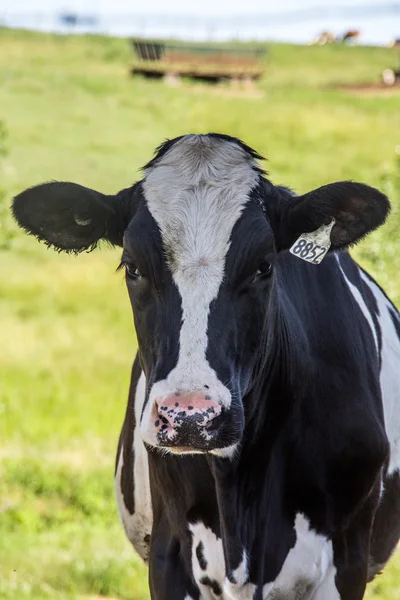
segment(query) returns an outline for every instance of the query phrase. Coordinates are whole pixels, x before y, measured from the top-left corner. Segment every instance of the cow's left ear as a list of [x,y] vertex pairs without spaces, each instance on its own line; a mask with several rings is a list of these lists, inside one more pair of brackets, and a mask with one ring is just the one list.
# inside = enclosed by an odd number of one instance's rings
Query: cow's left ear
[[35,186],[26,190],[15,197],[12,205],[13,215],[20,226],[26,231],[59,251],[76,252],[93,249],[102,238],[114,245],[122,245],[122,239],[124,231],[127,226],[127,205],[132,194],[132,190],[125,190],[115,196],[103,194],[92,189],[70,182],[51,182]]
[[279,219],[279,237],[278,244],[281,250],[289,248],[301,234],[313,232],[335,220],[330,236],[331,249],[339,249],[356,243],[366,235],[384,223],[390,211],[390,203],[386,196],[375,188],[359,183],[344,181],[325,185],[298,197],[293,198],[285,207]]

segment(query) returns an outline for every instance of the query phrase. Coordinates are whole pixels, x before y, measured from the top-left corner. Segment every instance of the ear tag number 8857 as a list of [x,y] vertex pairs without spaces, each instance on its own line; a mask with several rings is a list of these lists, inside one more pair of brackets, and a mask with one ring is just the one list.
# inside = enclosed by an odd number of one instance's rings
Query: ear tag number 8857
[[327,253],[331,245],[330,236],[335,221],[333,218],[330,224],[322,226],[313,232],[302,234],[290,248],[290,253],[299,258],[313,264],[320,264]]

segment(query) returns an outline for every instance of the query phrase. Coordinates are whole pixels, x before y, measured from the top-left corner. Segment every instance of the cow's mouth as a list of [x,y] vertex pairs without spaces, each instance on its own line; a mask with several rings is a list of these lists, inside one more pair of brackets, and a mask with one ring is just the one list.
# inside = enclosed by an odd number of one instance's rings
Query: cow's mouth
[[185,454],[204,454],[208,451],[204,451],[197,448],[195,448],[188,446],[169,446],[168,449],[171,453],[176,454],[182,455]]
[[205,426],[200,426],[195,421],[185,420],[176,427],[166,426],[164,430],[159,430],[156,435],[157,443],[157,447],[168,449],[169,452],[176,454],[207,454],[216,451],[220,451],[238,442],[240,436],[239,431],[233,431],[230,425],[230,419],[226,420],[227,414],[225,410],[220,415],[211,421]]
[[167,447],[173,450],[187,449],[186,451],[206,452],[211,450],[220,445],[219,434],[219,428],[215,426],[211,429],[211,423],[205,426],[201,426],[195,421],[184,421],[177,427],[166,426],[157,432],[157,438],[159,446],[163,447]]

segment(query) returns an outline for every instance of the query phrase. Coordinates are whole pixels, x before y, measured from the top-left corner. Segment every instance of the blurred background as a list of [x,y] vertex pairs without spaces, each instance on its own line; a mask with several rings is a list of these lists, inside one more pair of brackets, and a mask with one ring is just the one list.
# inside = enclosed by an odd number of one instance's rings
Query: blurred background
[[[120,251],[108,248],[76,257],[59,255],[17,230],[8,211],[12,196],[27,187],[51,179],[72,180],[110,194],[130,185],[140,177],[140,168],[164,139],[186,133],[215,131],[239,137],[269,159],[265,165],[273,182],[289,186],[301,193],[331,181],[353,178],[378,187],[390,196],[394,209],[387,224],[352,251],[399,305],[400,301],[400,2],[393,0],[280,0],[279,4],[268,0],[207,0],[182,7],[179,1],[147,0],[144,6],[119,0],[56,1],[48,0],[0,0],[0,599],[147,600],[147,574],[125,538],[115,508],[113,485],[114,455],[126,405],[130,370],[136,345],[131,312],[121,273],[115,273]],[[400,598],[400,556],[395,556],[386,571],[369,587],[368,600]]]

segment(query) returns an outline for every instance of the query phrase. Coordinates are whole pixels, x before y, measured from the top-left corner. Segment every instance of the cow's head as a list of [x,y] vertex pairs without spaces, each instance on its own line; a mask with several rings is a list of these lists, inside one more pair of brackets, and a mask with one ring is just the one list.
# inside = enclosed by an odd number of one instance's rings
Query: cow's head
[[343,182],[329,184],[299,197],[272,185],[264,176],[257,162],[260,156],[238,140],[221,134],[183,136],[162,145],[144,171],[144,178],[130,189],[108,196],[72,183],[47,183],[28,189],[15,198],[13,208],[15,217],[22,228],[61,251],[74,252],[91,249],[102,239],[123,247],[122,259],[138,337],[140,359],[147,381],[147,393],[140,424],[143,438],[147,444],[177,452],[208,451],[221,456],[233,454],[244,431],[244,399],[252,387],[254,370],[263,348],[262,343],[277,282],[277,254],[288,249],[301,233],[314,231],[336,219],[331,234],[331,249],[338,249],[354,243],[385,220],[389,207],[386,197],[377,190],[359,183]]

